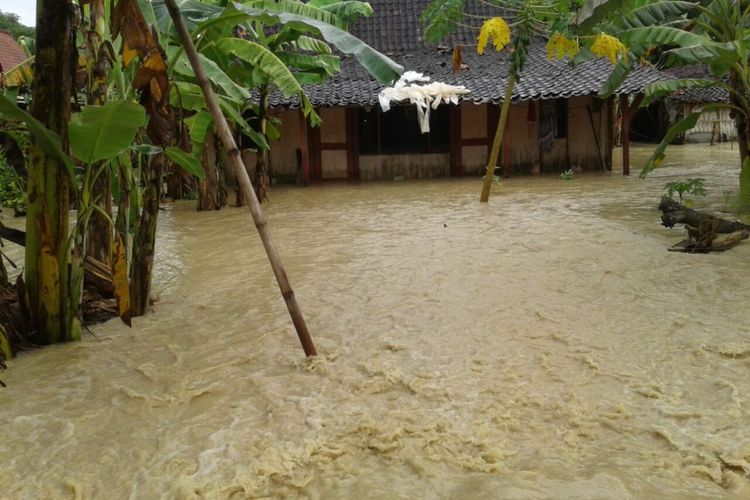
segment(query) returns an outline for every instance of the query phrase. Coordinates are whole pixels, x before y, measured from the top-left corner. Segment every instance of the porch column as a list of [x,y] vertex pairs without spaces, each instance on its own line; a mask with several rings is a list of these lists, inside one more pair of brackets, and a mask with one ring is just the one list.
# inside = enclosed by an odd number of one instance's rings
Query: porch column
[[462,176],[464,174],[462,162],[462,135],[461,106],[460,103],[456,105],[449,105],[450,142],[450,175],[456,177]]
[[620,95],[620,101],[622,117],[622,136],[623,158],[623,175],[630,175],[630,160],[629,156],[630,130],[630,126],[632,118],[639,107],[643,99],[643,94],[638,94],[635,98],[632,103],[629,104],[628,95]]
[[307,186],[310,184],[311,178],[310,165],[311,167],[310,154],[310,149],[308,143],[309,139],[308,128],[308,124],[301,108],[298,112],[300,138],[299,143],[301,167],[301,174],[298,183]]

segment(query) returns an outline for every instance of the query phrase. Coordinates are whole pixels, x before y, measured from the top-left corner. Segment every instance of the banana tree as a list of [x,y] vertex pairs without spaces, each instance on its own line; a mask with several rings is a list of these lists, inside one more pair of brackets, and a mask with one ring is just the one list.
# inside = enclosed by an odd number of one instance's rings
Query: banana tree
[[[646,88],[644,106],[656,98],[689,88],[716,87],[725,89],[730,97],[728,102],[709,105],[690,113],[672,127],[651,156],[641,172],[642,178],[663,162],[668,144],[678,135],[695,126],[701,114],[719,109],[729,109],[734,119],[738,135],[739,157],[741,169],[739,181],[740,197],[744,210],[750,209],[750,62],[750,3],[730,0],[712,0],[692,3],[684,2],[665,2],[648,7],[650,16],[641,18],[641,23],[626,23],[619,35],[621,39],[630,46],[631,51],[638,57],[656,53],[658,65],[663,68],[700,64],[706,64],[712,73],[705,78],[678,79],[654,83]],[[668,4],[682,4],[682,9],[665,9]],[[627,73],[627,68],[621,72],[623,78]]]
[[[214,6],[188,2],[180,7],[203,62],[209,72],[220,69],[237,84],[255,90],[256,103],[248,108],[254,116],[251,120],[253,134],[249,134],[246,125],[241,120],[233,120],[258,145],[255,186],[259,199],[265,199],[268,179],[267,164],[268,144],[279,136],[278,123],[268,117],[268,95],[275,90],[288,97],[296,97],[306,117],[315,127],[320,121],[301,85],[321,82],[339,71],[340,60],[333,49],[352,55],[380,81],[391,83],[403,69],[346,31],[347,24],[357,16],[372,14],[371,8],[364,2],[334,2],[319,0],[306,3],[296,0],[257,0],[231,5],[219,10]],[[162,0],[156,0],[153,5],[162,33],[169,33],[173,29]],[[184,103],[186,95],[190,102],[201,103],[197,89],[193,83],[188,86],[177,84]],[[226,97],[222,95],[227,89],[212,77],[214,88],[219,94],[223,109],[227,115]],[[182,64],[178,53],[172,64]],[[189,78],[189,68],[181,72]]]

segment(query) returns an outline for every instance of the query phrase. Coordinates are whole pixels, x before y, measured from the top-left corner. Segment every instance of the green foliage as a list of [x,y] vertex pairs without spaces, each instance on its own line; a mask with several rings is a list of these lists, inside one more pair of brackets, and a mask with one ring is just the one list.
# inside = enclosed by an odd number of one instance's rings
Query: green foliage
[[8,118],[25,123],[29,130],[34,136],[38,145],[49,155],[61,162],[66,168],[66,170],[71,179],[74,177],[73,163],[66,153],[63,152],[60,136],[56,133],[48,129],[39,121],[30,114],[17,106],[15,100],[11,100],[5,94],[0,94],[0,114]]
[[575,176],[575,172],[571,169],[568,169],[560,174],[560,179],[565,181],[569,181],[573,180]]
[[650,84],[645,87],[644,92],[645,97],[642,103],[642,107],[648,107],[654,100],[664,96],[670,95],[685,89],[696,88],[708,88],[717,86],[717,81],[708,79],[679,79],[675,80],[670,80],[658,81]]
[[35,29],[31,27],[28,27],[20,23],[20,19],[17,14],[4,12],[0,11],[0,28],[10,32],[12,36],[16,39],[23,36],[33,39],[35,36]]
[[177,147],[167,147],[165,153],[170,160],[181,167],[190,174],[202,179],[206,176],[200,161],[195,156],[188,153]]
[[[235,4],[236,9],[246,16],[244,20],[258,19],[269,25],[288,24],[298,25],[305,31],[320,36],[328,43],[339,49],[342,53],[351,55],[375,78],[382,83],[389,84],[398,79],[404,68],[388,57],[378,52],[368,45],[346,31],[336,26],[317,19],[289,12],[275,12],[268,10],[261,10],[247,5]],[[238,12],[230,6],[222,16],[223,18],[235,22],[244,18],[237,16]]]
[[0,206],[13,209],[15,213],[21,213],[25,212],[26,204],[26,180],[19,176],[15,170],[7,161],[1,149],[0,151]]
[[441,41],[448,37],[455,29],[459,23],[463,21],[464,17],[463,6],[464,8],[464,0],[435,0],[429,4],[422,14],[422,21],[425,27],[424,32],[425,40],[432,43],[436,43]]
[[217,43],[220,49],[227,52],[248,63],[268,75],[269,79],[279,88],[286,97],[299,96],[305,116],[309,118],[315,127],[320,123],[320,119],[304,92],[301,86],[284,62],[275,54],[267,48],[257,43],[248,40],[236,38],[226,38]]
[[694,196],[705,196],[704,178],[688,178],[677,181],[670,182],[665,185],[664,192],[668,198],[673,199],[676,193],[682,202],[685,195]]
[[79,113],[73,114],[69,126],[69,137],[72,153],[80,160],[87,164],[93,164],[99,161],[112,159],[128,149],[133,142],[138,131],[146,122],[146,112],[144,108],[135,102],[124,100],[116,100],[102,106],[87,106]]
[[696,8],[698,4],[693,2],[681,1],[659,1],[642,6],[627,13],[621,20],[617,20],[618,24],[627,29],[657,25],[663,23],[666,19],[681,21],[687,13]]

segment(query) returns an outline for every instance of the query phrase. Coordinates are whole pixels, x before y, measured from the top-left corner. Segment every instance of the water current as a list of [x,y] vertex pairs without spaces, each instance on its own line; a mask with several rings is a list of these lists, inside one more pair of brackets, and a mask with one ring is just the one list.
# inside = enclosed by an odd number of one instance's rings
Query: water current
[[[425,499],[526,498],[750,498],[750,242],[722,254],[691,255],[666,252],[684,233],[661,227],[656,205],[665,182],[686,177],[704,177],[708,194],[697,206],[721,212],[726,206],[725,192],[737,189],[737,146],[683,146],[672,148],[664,166],[646,180],[607,173],[580,174],[570,182],[554,177],[518,177],[504,182],[487,205],[478,203],[478,179],[322,185],[309,188],[274,188],[266,213],[321,356],[304,359],[263,251],[245,208],[197,214],[192,203],[175,203],[160,215],[155,291],[161,300],[148,317],[135,319],[131,330],[115,320],[93,328],[81,342],[21,354],[2,376],[9,387],[0,391],[0,498],[232,499],[266,497]],[[636,148],[637,165],[654,146]]]

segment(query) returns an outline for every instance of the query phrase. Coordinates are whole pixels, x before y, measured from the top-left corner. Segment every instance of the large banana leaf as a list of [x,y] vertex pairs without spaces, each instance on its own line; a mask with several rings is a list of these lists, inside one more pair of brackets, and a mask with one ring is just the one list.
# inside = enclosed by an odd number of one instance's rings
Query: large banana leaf
[[292,42],[297,49],[312,52],[319,54],[331,54],[332,52],[331,47],[326,43],[321,40],[307,36],[300,36]]
[[220,17],[203,23],[200,29],[204,30],[216,23],[236,23],[249,20],[258,19],[269,25],[284,24],[291,24],[300,29],[320,36],[343,53],[353,55],[364,68],[381,83],[389,84],[396,80],[403,71],[403,68],[388,57],[380,53],[353,35],[333,25],[301,15],[296,14],[257,9],[236,3],[228,7]]
[[124,151],[128,150],[135,137],[138,130],[146,124],[146,112],[144,108],[135,102],[124,100],[117,100],[102,106],[87,106],[79,113],[73,114],[69,126],[69,137],[72,153],[79,159],[85,163],[92,164],[99,161],[112,159]]
[[[239,103],[243,102],[251,97],[250,91],[234,82],[219,66],[216,62],[200,53],[198,55],[207,76],[214,86],[220,88],[226,96]],[[174,70],[180,75],[194,79],[194,71],[183,51],[178,54],[178,50],[174,47],[170,47],[168,52],[174,66]]]
[[322,73],[327,76],[331,76],[337,73],[340,69],[340,59],[336,56],[319,54],[314,56],[295,52],[277,52],[276,54],[283,63],[289,67],[297,68],[301,71],[314,71]]
[[574,21],[575,26],[578,32],[583,33],[592,31],[595,26],[611,17],[617,10],[621,9],[631,3],[627,0],[585,0],[581,6]]
[[655,82],[648,85],[644,88],[644,99],[642,103],[643,107],[647,106],[652,103],[655,99],[666,95],[670,95],[681,90],[693,88],[707,88],[722,85],[722,83],[715,80],[705,79],[679,79],[675,80],[668,80]]
[[660,66],[665,67],[670,67],[686,65],[705,64],[709,65],[714,75],[718,77],[724,75],[739,59],[739,54],[734,43],[718,44],[705,40],[704,43],[679,47],[664,51],[661,56],[659,62]]
[[358,1],[321,0],[309,0],[307,5],[319,8],[332,13],[341,19],[348,23],[359,17],[367,17],[372,16],[374,12],[369,3]]
[[276,12],[294,14],[303,16],[312,19],[344,28],[345,24],[341,18],[326,10],[318,8],[310,2],[304,3],[298,0],[244,0],[243,5],[247,7]]
[[[191,33],[195,29],[198,23],[210,18],[220,15],[223,9],[218,6],[205,3],[195,0],[175,0],[178,6],[188,29]],[[169,35],[174,28],[173,23],[164,0],[151,0],[154,15],[158,28],[161,33]]]
[[[227,116],[228,121],[238,126],[249,137],[253,140],[260,149],[268,149],[268,145],[264,135],[255,130],[246,122],[238,108],[238,104],[218,95],[216,96],[223,113]],[[178,92],[179,96],[173,95],[171,103],[175,106],[179,106],[185,109],[197,111],[206,110],[206,103],[200,87],[194,84],[187,82],[176,82],[175,86]]]
[[202,156],[205,145],[206,138],[213,125],[213,119],[211,114],[207,110],[203,110],[184,120],[187,127],[189,136],[193,145],[193,155],[199,158]]
[[23,110],[16,105],[15,99],[12,100],[4,94],[0,94],[0,115],[4,115],[12,119],[24,122],[34,136],[38,145],[49,155],[55,158],[65,166],[67,172],[72,180],[74,177],[74,169],[72,161],[67,154],[63,151],[61,139],[59,135],[53,131],[48,129],[42,123],[27,112]]
[[659,165],[660,165],[664,158],[666,149],[669,145],[677,136],[686,132],[695,126],[702,113],[719,109],[726,106],[722,104],[710,104],[689,114],[670,128],[663,139],[657,147],[643,168],[640,173],[640,177],[644,178]]
[[293,74],[280,58],[264,46],[251,41],[237,38],[227,38],[222,40],[217,44],[220,48],[259,69],[266,73],[275,86],[287,97],[297,95],[301,101],[303,112],[310,120],[313,125],[317,125],[320,120],[298,81],[294,78]]
[[606,98],[614,94],[626,79],[633,67],[635,58],[633,54],[629,53],[627,58],[621,58],[617,63],[608,77],[599,93],[599,97]]
[[2,74],[2,85],[5,87],[19,87],[29,85],[31,84],[33,77],[32,65],[34,60],[34,56],[28,58],[21,63],[9,69]]
[[685,14],[691,10],[697,7],[698,4],[684,1],[661,1],[654,3],[650,3],[642,7],[636,9],[630,12],[622,19],[621,24],[625,29],[631,29],[641,27],[664,25]]
[[718,45],[705,37],[694,33],[673,27],[667,26],[647,26],[622,31],[619,35],[620,40],[628,46],[632,44],[636,44],[647,47],[651,46],[664,45],[690,46],[702,44],[712,47]]
[[177,147],[169,146],[171,147],[166,148],[165,153],[169,159],[190,174],[202,179],[206,176],[200,161],[192,154],[188,153]]

